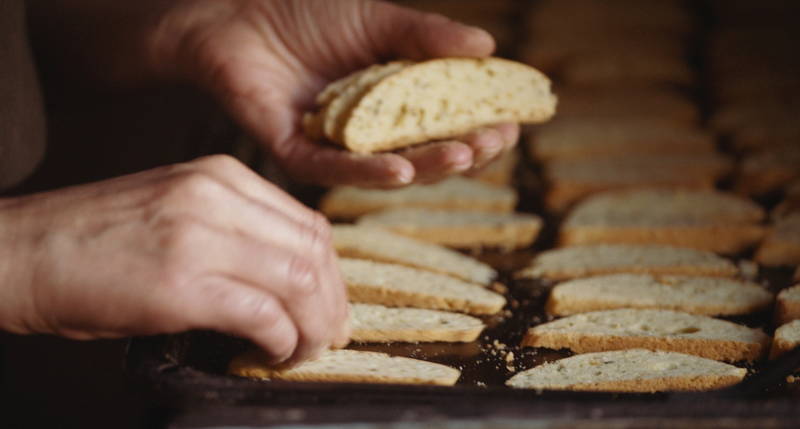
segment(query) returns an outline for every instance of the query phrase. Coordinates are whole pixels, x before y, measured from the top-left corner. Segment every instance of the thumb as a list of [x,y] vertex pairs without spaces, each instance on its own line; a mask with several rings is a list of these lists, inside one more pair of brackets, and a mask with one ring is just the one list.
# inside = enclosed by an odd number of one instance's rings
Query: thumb
[[363,20],[363,28],[375,45],[378,54],[385,57],[398,57],[416,60],[446,56],[483,57],[491,55],[495,48],[494,39],[487,31],[451,20],[441,15],[422,12],[383,2],[365,2],[365,11],[361,16]]

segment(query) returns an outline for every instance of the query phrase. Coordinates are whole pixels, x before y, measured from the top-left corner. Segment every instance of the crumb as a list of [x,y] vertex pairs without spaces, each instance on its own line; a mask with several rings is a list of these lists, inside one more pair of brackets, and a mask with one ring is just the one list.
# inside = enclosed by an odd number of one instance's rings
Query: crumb
[[753,280],[758,277],[759,265],[753,261],[747,260],[740,260],[738,264],[742,277],[747,280]]
[[509,364],[514,362],[514,357],[515,359],[514,353],[511,351],[510,351],[506,354],[505,359],[505,361]]
[[512,299],[510,303],[510,305],[512,309],[516,309],[519,308],[520,304],[518,300],[514,299]]
[[497,282],[493,282],[490,286],[489,288],[494,291],[501,294],[504,294],[508,292],[508,288],[506,286],[501,283]]
[[798,379],[799,378],[792,375],[790,375],[786,377],[786,382],[789,383],[793,383],[797,381]]
[[477,381],[476,384],[479,387],[486,387],[486,383],[485,383],[481,381]]

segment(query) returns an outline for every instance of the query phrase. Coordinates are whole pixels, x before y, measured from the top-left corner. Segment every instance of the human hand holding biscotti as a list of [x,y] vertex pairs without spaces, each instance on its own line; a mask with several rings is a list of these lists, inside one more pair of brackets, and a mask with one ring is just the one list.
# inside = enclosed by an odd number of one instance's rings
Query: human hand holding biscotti
[[193,329],[211,329],[250,339],[264,349],[275,362],[297,362],[314,356],[331,345],[344,346],[349,340],[346,292],[337,268],[327,221],[230,157],[214,156],[88,185],[1,201],[0,210],[0,240],[13,245],[0,247],[0,329],[18,333],[49,333],[76,339],[91,339],[178,332]]
[[[485,31],[454,22],[442,16],[418,12],[388,3],[369,0],[199,0],[130,2],[123,5],[93,0],[52,0],[68,6],[72,3],[88,4],[97,18],[93,28],[104,25],[121,39],[112,49],[77,47],[68,68],[74,69],[77,62],[102,63],[102,67],[91,67],[86,71],[105,70],[98,79],[114,78],[117,82],[168,80],[192,83],[214,96],[240,125],[294,178],[300,181],[329,185],[349,184],[379,187],[394,187],[416,182],[432,182],[455,173],[467,172],[484,165],[517,142],[519,127],[515,124],[503,124],[482,129],[461,137],[392,153],[358,155],[303,137],[301,120],[303,113],[313,106],[315,97],[328,83],[369,65],[399,58],[417,60],[448,56],[467,57],[486,57],[494,51],[494,40]],[[124,30],[112,28],[101,17],[116,13],[126,25]],[[102,43],[103,39],[92,35],[92,43]],[[57,43],[70,37],[64,35],[53,39]],[[74,8],[68,8],[68,15],[75,15]],[[111,54],[114,59],[103,62]]]

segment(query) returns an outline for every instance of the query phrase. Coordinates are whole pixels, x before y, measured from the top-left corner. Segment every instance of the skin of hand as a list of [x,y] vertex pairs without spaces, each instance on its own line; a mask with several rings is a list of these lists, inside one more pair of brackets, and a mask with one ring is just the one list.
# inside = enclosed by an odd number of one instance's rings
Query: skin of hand
[[494,51],[494,41],[487,32],[449,20],[443,16],[421,12],[374,0],[151,0],[121,3],[102,0],[32,0],[40,12],[54,17],[47,29],[63,27],[63,21],[82,23],[56,32],[50,41],[56,43],[73,39],[72,33],[81,34],[87,42],[67,49],[74,69],[76,63],[95,64],[87,69],[108,71],[102,78],[119,77],[118,81],[167,80],[192,83],[213,95],[248,133],[255,137],[291,176],[297,180],[326,185],[348,184],[378,187],[394,187],[416,182],[434,182],[447,176],[479,168],[516,143],[520,131],[517,124],[504,124],[480,129],[459,138],[388,153],[365,156],[353,154],[333,146],[310,141],[301,132],[302,113],[314,107],[314,99],[327,83],[372,64],[398,58],[417,60],[447,56],[486,57]]
[[210,329],[250,339],[265,350],[274,363],[295,363],[314,356],[330,346],[345,346],[349,338],[347,296],[330,242],[330,226],[322,216],[299,203],[231,157],[218,155],[96,183],[40,194],[0,200],[0,241],[11,244],[0,246],[0,329],[22,334],[47,332],[78,340],[178,332],[193,329]]

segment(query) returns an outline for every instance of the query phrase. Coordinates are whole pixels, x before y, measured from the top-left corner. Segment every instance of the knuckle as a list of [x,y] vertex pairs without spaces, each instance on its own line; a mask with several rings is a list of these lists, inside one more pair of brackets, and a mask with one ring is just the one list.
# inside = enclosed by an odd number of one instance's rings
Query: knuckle
[[171,184],[171,189],[170,196],[184,203],[193,204],[207,202],[208,199],[212,199],[218,197],[223,188],[213,177],[198,171],[192,171],[177,176]]
[[288,264],[288,279],[293,291],[303,296],[308,296],[313,295],[318,291],[319,283],[316,273],[316,268],[315,264],[306,258],[298,257],[293,257]]
[[280,325],[284,317],[283,310],[280,304],[272,297],[266,294],[250,294],[249,296],[239,297],[232,304],[233,309],[238,312],[247,320],[251,320],[257,325],[259,329],[267,330],[271,330]]
[[232,171],[239,170],[246,167],[241,162],[231,155],[223,154],[214,154],[216,155],[211,155],[200,158],[195,161],[198,164],[214,170],[227,171]]

